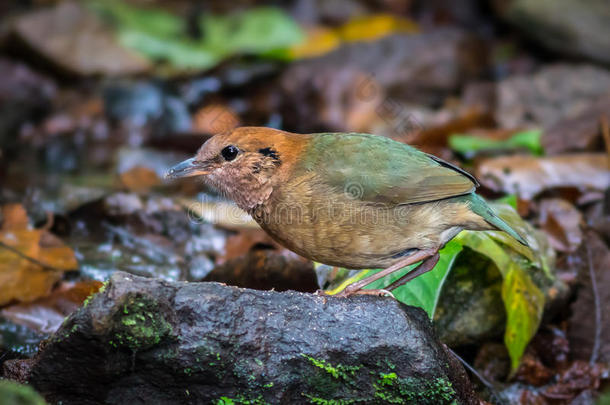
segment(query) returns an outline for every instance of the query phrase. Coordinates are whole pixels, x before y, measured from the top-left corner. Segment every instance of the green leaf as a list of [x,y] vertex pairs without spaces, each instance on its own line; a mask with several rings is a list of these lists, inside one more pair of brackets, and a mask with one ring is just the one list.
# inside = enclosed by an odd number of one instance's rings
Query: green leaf
[[510,206],[515,210],[517,210],[517,198],[516,194],[510,194],[503,197],[494,200],[494,203],[499,204],[506,204]]
[[184,35],[185,31],[185,25],[183,20],[179,17],[170,13],[165,12],[159,9],[135,7],[124,2],[113,0],[95,0],[89,2],[90,6],[96,11],[111,18],[117,26],[137,31],[146,32],[157,37],[170,38]]
[[204,69],[212,67],[218,63],[222,57],[217,53],[205,48],[204,46],[194,41],[190,41],[183,39],[175,40],[152,35],[144,31],[140,31],[124,28],[119,31],[119,39],[122,45],[135,50],[143,54],[152,59],[166,61],[175,67],[186,69]]
[[288,47],[302,41],[304,36],[298,24],[288,15],[280,9],[269,7],[259,7],[237,14],[225,16],[213,16],[207,15],[201,18],[200,25],[207,45],[211,48],[221,50],[226,54],[239,53],[261,54],[276,49]]
[[[418,277],[406,284],[395,289],[393,293],[396,299],[405,304],[419,307],[425,310],[431,319],[433,318],[443,285],[451,269],[456,258],[462,249],[461,244],[454,240],[448,243],[440,252],[440,259],[434,269]],[[397,280],[417,265],[412,265],[385,277],[372,283],[364,288],[382,288]]]
[[303,40],[303,33],[297,23],[287,14],[279,9],[271,7],[254,8],[240,13],[223,16],[209,14],[201,18],[199,22],[203,35],[199,38],[188,35],[185,19],[160,9],[136,7],[123,2],[112,0],[94,0],[89,3],[94,10],[108,17],[115,24],[119,41],[123,46],[134,50],[151,59],[166,62],[172,67],[185,70],[206,69],[213,67],[224,59],[239,53],[263,55],[272,50],[289,47]]
[[541,130],[536,129],[520,132],[505,140],[496,140],[482,137],[463,134],[454,134],[449,137],[449,145],[453,150],[466,156],[470,156],[479,151],[520,149],[524,148],[529,150],[536,155],[543,155],[543,149],[541,143]]
[[520,217],[516,210],[505,204],[491,203],[489,204],[500,217],[517,232],[525,238],[529,245],[529,248],[523,245],[505,233],[500,231],[486,231],[485,233],[498,242],[513,251],[526,258],[543,270],[546,276],[550,279],[554,279],[553,271],[555,259],[555,253],[548,243],[548,238],[542,232],[538,231]]
[[509,271],[504,280],[502,287],[502,296],[505,306],[507,317],[506,329],[504,339],[507,348],[511,359],[511,368],[513,374],[519,365],[522,356],[528,343],[535,334],[542,318],[545,298],[541,290],[534,284],[529,276],[524,270],[516,266]]
[[454,240],[459,241],[464,246],[466,246],[473,250],[490,258],[498,268],[503,277],[506,277],[511,268],[515,263],[512,257],[507,253],[506,249],[501,246],[493,240],[491,236],[487,232],[473,231],[462,231]]

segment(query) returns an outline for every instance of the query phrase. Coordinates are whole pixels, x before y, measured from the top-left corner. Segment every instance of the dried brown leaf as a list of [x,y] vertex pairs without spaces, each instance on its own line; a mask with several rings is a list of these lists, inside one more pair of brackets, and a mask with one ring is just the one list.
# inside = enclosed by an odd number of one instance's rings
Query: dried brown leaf
[[0,242],[7,246],[0,246],[0,306],[14,300],[26,302],[48,295],[52,287],[61,277],[62,271],[77,268],[78,266],[73,251],[58,239],[44,230],[31,229],[27,221],[27,217],[24,208],[17,204],[7,204],[2,207],[3,226],[0,230]]
[[16,37],[44,59],[68,73],[82,75],[111,75],[141,73],[151,69],[150,63],[139,55],[119,45],[113,32],[98,18],[78,2],[64,2],[54,7],[37,10],[22,16],[15,21],[13,31]]
[[98,291],[102,284],[100,281],[90,280],[92,281],[74,282],[67,282],[62,284],[47,297],[41,298],[33,302],[16,304],[3,309],[0,313],[3,317],[15,323],[23,325],[40,332],[47,333],[54,333],[64,320],[66,316],[76,310],[85,300],[89,296]]
[[608,187],[610,183],[610,176],[608,156],[602,153],[582,153],[580,154],[569,154],[550,157],[538,157],[522,155],[498,157],[484,160],[479,163],[476,170],[476,174],[480,182],[494,191],[516,194],[523,199],[530,200],[539,193],[548,189],[564,187],[576,188],[583,191],[595,190],[600,191]]
[[574,252],[581,245],[583,238],[583,234],[581,228],[583,221],[582,215],[570,202],[560,199],[544,199],[540,205],[540,224],[542,229],[546,232],[549,237],[549,242],[554,249],[565,252]]
[[[580,284],[577,299],[572,303],[571,308],[572,315],[570,319],[568,333],[574,359],[588,360],[596,356],[598,361],[610,362],[610,309],[610,270],[610,250],[601,237],[593,231],[587,231],[585,235],[585,241],[577,253],[571,257],[570,264],[578,268],[578,280]],[[591,271],[596,279],[594,284],[591,279]],[[591,263],[588,262],[590,254]],[[594,351],[598,352],[593,356]]]
[[161,180],[157,175],[155,171],[149,168],[140,166],[136,166],[120,174],[119,179],[121,185],[131,191],[138,192],[145,192],[149,190],[153,187],[161,184]]

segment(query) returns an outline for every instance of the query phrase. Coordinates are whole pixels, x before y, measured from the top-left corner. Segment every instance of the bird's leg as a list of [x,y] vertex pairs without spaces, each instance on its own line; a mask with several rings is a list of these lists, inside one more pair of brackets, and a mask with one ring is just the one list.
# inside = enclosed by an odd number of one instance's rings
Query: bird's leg
[[422,261],[417,267],[383,289],[362,289],[353,293],[360,295],[371,295],[382,296],[386,295],[393,296],[391,292],[398,287],[403,285],[421,275],[433,269],[440,259],[440,256],[438,253]]
[[385,288],[385,290],[391,291],[402,285],[427,272],[433,269],[440,259],[440,255],[437,251],[434,255],[426,259],[419,265],[414,269],[409,272]]
[[356,294],[379,295],[383,295],[388,292],[384,290],[362,290],[363,287],[385,276],[410,265],[426,259],[435,254],[437,251],[429,250],[420,250],[413,254],[404,258],[387,268],[359,281],[353,283],[347,286],[344,290],[334,296],[341,297],[347,297]]

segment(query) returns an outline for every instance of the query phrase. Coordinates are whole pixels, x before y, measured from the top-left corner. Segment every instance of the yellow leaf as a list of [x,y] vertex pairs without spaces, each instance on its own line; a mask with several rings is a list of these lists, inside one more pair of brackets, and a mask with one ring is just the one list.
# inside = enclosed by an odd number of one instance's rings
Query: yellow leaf
[[29,227],[29,221],[25,210],[22,205],[18,204],[7,204],[2,207],[2,229],[25,229]]
[[517,266],[512,266],[505,278],[502,287],[502,296],[505,306],[507,317],[506,329],[504,339],[507,348],[511,359],[511,368],[513,374],[519,365],[522,356],[529,342],[536,332],[542,318],[545,298],[543,293],[533,282],[529,276],[524,270]]
[[67,246],[57,237],[47,232],[42,232],[39,243],[40,247],[38,258],[39,261],[49,266],[57,269],[68,270],[76,269],[78,266],[73,250]]
[[419,29],[416,23],[408,19],[402,18],[387,14],[378,14],[355,18],[336,29],[318,26],[306,30],[306,37],[305,41],[280,52],[276,52],[276,56],[280,56],[289,60],[321,56],[339,47],[342,42],[371,41],[396,33],[417,33]]
[[396,33],[416,33],[419,29],[416,23],[408,19],[398,17],[388,14],[378,14],[355,18],[348,22],[338,29],[338,33],[342,39],[348,42],[359,41],[371,41]]
[[337,48],[340,44],[340,39],[336,32],[330,28],[318,27],[313,27],[313,28],[306,30],[306,38],[304,42],[289,48],[287,54],[289,59],[296,59],[314,57],[325,54]]

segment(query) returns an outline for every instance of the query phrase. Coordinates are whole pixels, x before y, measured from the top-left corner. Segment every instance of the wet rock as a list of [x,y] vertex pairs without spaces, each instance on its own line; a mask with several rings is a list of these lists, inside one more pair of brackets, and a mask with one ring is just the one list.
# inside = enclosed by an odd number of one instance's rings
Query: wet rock
[[116,120],[128,120],[137,126],[143,126],[150,120],[158,119],[162,114],[163,110],[163,94],[160,88],[149,83],[143,82],[128,83],[128,82],[112,84],[104,89],[104,108],[109,118]]
[[54,7],[40,9],[24,15],[17,19],[12,28],[16,44],[23,44],[23,48],[33,52],[35,57],[45,60],[61,72],[67,74],[88,76],[95,75],[115,75],[143,73],[151,68],[150,62],[131,51],[124,48],[117,43],[115,35],[104,23],[85,7],[77,2],[63,2]]
[[608,22],[610,11],[608,4],[605,0],[587,0],[576,2],[569,0],[495,0],[494,2],[502,17],[517,27],[528,36],[550,49],[565,55],[586,57],[601,62],[610,63],[610,29]]
[[[75,247],[82,257],[80,264],[82,273],[99,280],[105,280],[118,268],[139,276],[152,277],[157,277],[168,280],[177,280],[182,278],[182,266],[184,262],[184,258],[177,254],[171,241],[162,235],[152,234],[140,234],[133,232],[127,227],[113,226],[106,224],[104,227],[111,239],[108,243],[98,244],[84,243]],[[105,273],[107,275],[98,278]]]
[[[76,184],[64,182],[59,186],[58,196],[56,202],[56,208],[55,212],[66,213],[85,205],[101,199],[106,196],[109,192],[108,188]],[[80,184],[87,184],[87,177],[83,176],[82,177],[85,181]]]
[[39,332],[22,325],[17,324],[1,316],[0,317],[0,353],[5,352],[0,357],[0,361],[15,357],[26,357],[33,356],[36,352],[39,343],[49,335]]
[[[466,344],[478,343],[488,338],[495,337],[502,334],[506,320],[504,306],[501,296],[501,288],[502,278],[499,272],[491,260],[470,251],[465,251],[450,273],[440,296],[435,316],[435,326],[441,340],[449,346],[454,347]],[[479,277],[472,277],[475,273]]]
[[[362,121],[372,119],[383,114],[383,110],[395,107],[383,103],[389,95],[393,105],[397,98],[421,104],[432,104],[441,102],[447,94],[459,88],[465,79],[475,77],[485,66],[485,53],[478,42],[463,31],[452,29],[439,29],[418,35],[392,35],[376,41],[348,44],[329,54],[319,58],[296,63],[282,75],[281,84],[289,102],[282,105],[286,118],[299,133],[323,129],[352,130],[363,125]],[[343,65],[343,69],[336,68]]]
[[186,104],[180,99],[168,93],[160,86],[147,82],[118,82],[107,86],[104,90],[104,108],[110,118],[121,122],[127,127],[134,129],[142,128],[146,125],[152,126],[152,134],[161,136],[169,133],[187,131],[191,130],[191,119]]
[[70,317],[35,359],[28,382],[50,401],[66,404],[96,404],[101,402],[117,404],[148,403],[206,403],[219,400],[264,403],[303,403],[344,400],[371,403],[477,403],[462,367],[434,337],[429,321],[422,310],[405,306],[389,298],[359,296],[347,300],[299,293],[245,290],[214,283],[173,283],[140,278],[117,272],[103,293],[96,295],[86,306]]
[[215,265],[212,259],[206,255],[202,254],[194,256],[190,259],[187,277],[187,281],[198,281],[202,280],[213,270]]
[[81,274],[104,282],[117,268],[140,276],[157,277],[169,280],[199,280],[207,274],[214,265],[209,262],[223,253],[228,232],[216,229],[211,224],[196,222],[182,208],[176,201],[158,194],[142,195],[121,192],[110,194],[101,200],[87,204],[69,214],[69,244],[77,253]]
[[48,79],[36,73],[26,66],[6,59],[0,58],[0,65],[0,102],[0,147],[16,141],[16,132],[24,122],[31,122],[39,119],[51,106],[51,100],[56,91],[56,85]]
[[105,210],[108,214],[114,216],[134,214],[144,209],[144,204],[141,197],[134,193],[115,193],[106,197],[103,202]]

